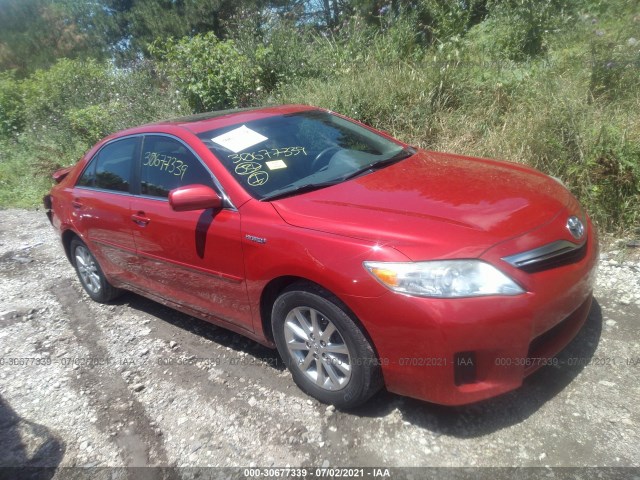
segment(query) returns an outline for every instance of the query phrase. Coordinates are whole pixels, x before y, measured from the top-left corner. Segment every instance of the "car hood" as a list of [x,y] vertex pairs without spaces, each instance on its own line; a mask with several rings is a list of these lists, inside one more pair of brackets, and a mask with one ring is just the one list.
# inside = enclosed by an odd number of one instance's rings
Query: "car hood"
[[363,239],[395,247],[411,259],[476,257],[495,244],[520,235],[548,223],[575,200],[560,183],[537,171],[517,164],[432,152],[420,151],[408,159],[372,173],[334,186],[272,202],[284,221],[295,226]]

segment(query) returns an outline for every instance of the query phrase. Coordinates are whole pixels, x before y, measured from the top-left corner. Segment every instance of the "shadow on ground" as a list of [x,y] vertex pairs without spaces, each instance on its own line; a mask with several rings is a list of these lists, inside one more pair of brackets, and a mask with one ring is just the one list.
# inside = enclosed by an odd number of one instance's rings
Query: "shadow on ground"
[[[430,431],[462,438],[479,437],[522,422],[533,414],[565,388],[579,375],[596,351],[602,331],[602,313],[598,301],[594,299],[586,324],[573,341],[558,355],[559,365],[543,367],[526,379],[521,388],[495,398],[468,406],[456,407],[447,407],[399,396],[383,390],[363,406],[348,412],[352,415],[367,417],[383,417],[398,407],[405,421]],[[116,302],[144,312],[176,326],[238,352],[244,352],[282,372],[285,368],[277,352],[231,331],[181,313],[140,296],[128,293]],[[578,362],[567,362],[569,358],[581,360]]]
[[286,370],[285,366],[276,350],[268,348],[246,337],[208,322],[177,311],[171,308],[131,292],[128,292],[111,303],[115,305],[127,305],[132,308],[146,313],[186,331],[216,343],[223,347],[227,347],[236,352],[246,353],[279,371]]
[[65,444],[46,427],[26,420],[17,415],[5,399],[0,396],[0,479],[18,478],[22,479],[45,480],[52,478],[65,453]]

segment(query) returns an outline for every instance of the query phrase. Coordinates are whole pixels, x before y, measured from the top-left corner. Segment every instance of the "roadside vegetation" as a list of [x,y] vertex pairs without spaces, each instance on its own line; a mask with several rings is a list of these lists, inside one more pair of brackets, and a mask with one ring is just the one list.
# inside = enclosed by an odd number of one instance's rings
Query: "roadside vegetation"
[[[36,206],[50,185],[50,175],[56,168],[74,163],[99,138],[124,127],[195,112],[266,104],[301,103],[326,107],[380,128],[409,143],[430,149],[510,160],[530,165],[563,180],[581,201],[604,232],[617,233],[640,228],[640,3],[636,0],[483,0],[449,1],[436,0],[238,1],[131,2],[130,9],[114,7],[128,2],[94,2],[110,7],[91,12],[81,10],[79,1],[5,0],[13,9],[13,18],[7,18],[8,7],[0,11],[0,24],[20,23],[20,5],[33,4],[39,14],[68,19],[58,37],[68,39],[58,49],[24,62],[24,39],[3,28],[0,36],[0,206]],[[24,23],[22,30],[42,27]]]

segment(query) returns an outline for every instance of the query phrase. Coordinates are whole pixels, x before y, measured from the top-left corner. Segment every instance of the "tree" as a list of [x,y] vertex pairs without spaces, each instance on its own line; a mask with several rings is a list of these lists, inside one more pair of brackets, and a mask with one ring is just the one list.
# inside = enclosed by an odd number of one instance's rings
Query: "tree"
[[0,69],[5,70],[14,69],[20,77],[38,68],[45,68],[53,64],[57,58],[66,57],[72,58],[84,56],[100,56],[99,42],[90,30],[85,29],[80,21],[84,15],[82,2],[75,0],[63,0],[56,2],[44,0],[3,0],[0,4]]

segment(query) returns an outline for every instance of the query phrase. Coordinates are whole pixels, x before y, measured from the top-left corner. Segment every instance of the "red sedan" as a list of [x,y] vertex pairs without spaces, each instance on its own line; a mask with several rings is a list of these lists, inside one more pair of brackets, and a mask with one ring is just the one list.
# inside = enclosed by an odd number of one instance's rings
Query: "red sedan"
[[528,374],[547,363],[573,339],[584,323],[590,308],[598,249],[595,228],[574,197],[555,179],[518,164],[418,150],[344,116],[309,106],[286,106],[199,115],[125,130],[98,142],[77,165],[54,173],[57,183],[45,198],[46,209],[85,291],[97,302],[107,302],[126,289],[239,333],[278,350],[299,388],[320,401],[346,408],[362,403],[383,386],[393,392],[442,404],[456,405],[478,401],[517,388]]

